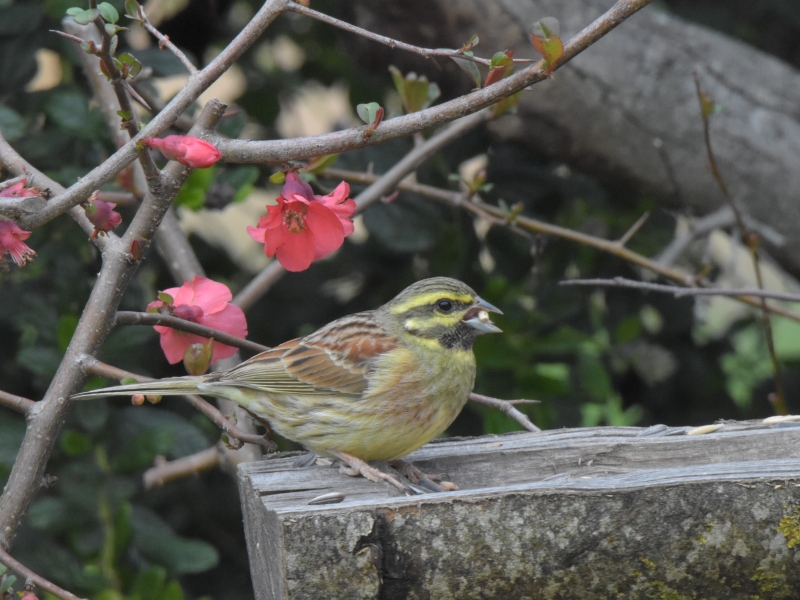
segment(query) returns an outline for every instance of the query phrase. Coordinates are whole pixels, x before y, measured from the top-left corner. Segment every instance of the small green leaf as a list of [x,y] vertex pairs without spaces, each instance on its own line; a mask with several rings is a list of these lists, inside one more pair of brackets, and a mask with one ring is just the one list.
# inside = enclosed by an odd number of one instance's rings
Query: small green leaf
[[129,111],[121,110],[116,112],[116,114],[122,118],[124,120],[130,120],[132,117],[132,113]]
[[97,7],[103,19],[109,23],[116,23],[119,19],[119,14],[114,6],[107,2],[101,2]]
[[560,25],[557,19],[550,17],[546,17],[533,24],[530,31],[530,40],[536,50],[544,58],[545,64],[549,71],[554,62],[563,54],[563,44],[559,37]]
[[204,206],[207,192],[214,178],[214,174],[216,170],[216,165],[206,169],[197,169],[193,171],[178,193],[172,204],[176,206],[185,206],[193,210],[198,210]]
[[477,34],[474,34],[460,49],[463,53],[467,53],[479,43],[479,38]]
[[16,576],[10,575],[5,578],[0,585],[0,594],[5,594],[12,586],[16,581]]
[[377,125],[376,120],[380,112],[382,117],[383,108],[376,102],[372,102],[370,103],[356,105],[357,113],[364,122],[373,127]]
[[[475,85],[476,88],[480,88],[482,79],[481,75],[476,63],[463,58],[451,57],[462,70],[469,75]],[[465,52],[464,55],[472,55],[472,52]]]
[[140,13],[141,7],[136,0],[126,0],[125,3],[126,17],[133,20],[140,21]]
[[91,449],[92,445],[90,438],[84,434],[74,430],[65,430],[60,437],[59,442],[60,447],[67,455],[73,457],[85,455]]
[[281,184],[285,182],[286,174],[282,171],[277,172],[269,176],[269,181],[274,184]]
[[162,291],[158,293],[158,299],[162,302],[167,305],[173,305],[174,303],[174,297],[167,293]]
[[87,24],[94,21],[100,14],[99,9],[88,9],[86,10],[81,10],[78,12],[68,12],[74,19],[76,23],[83,25]]
[[127,385],[137,383],[138,381],[136,378],[132,377],[125,377],[119,382],[123,385]]
[[119,55],[118,60],[122,65],[121,70],[125,76],[128,76],[132,78],[136,77],[140,72],[142,68],[142,63],[129,53],[123,53]]
[[66,351],[67,347],[78,324],[78,316],[73,314],[62,315],[58,322],[56,335],[58,344],[61,351]]

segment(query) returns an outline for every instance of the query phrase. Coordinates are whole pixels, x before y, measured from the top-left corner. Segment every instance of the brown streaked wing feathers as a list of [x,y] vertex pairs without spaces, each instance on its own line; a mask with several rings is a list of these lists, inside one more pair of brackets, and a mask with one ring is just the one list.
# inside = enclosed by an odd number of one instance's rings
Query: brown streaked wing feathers
[[218,381],[277,393],[321,395],[333,391],[345,394],[361,395],[368,386],[367,376],[374,358],[397,347],[397,343],[372,318],[371,312],[348,316],[333,322],[307,337],[289,341],[261,354],[255,356],[220,377]]

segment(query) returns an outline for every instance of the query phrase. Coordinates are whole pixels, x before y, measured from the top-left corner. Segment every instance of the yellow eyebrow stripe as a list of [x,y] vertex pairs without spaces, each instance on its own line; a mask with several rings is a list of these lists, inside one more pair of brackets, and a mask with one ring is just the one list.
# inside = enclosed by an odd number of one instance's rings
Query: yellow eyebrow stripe
[[435,292],[429,292],[417,295],[403,303],[392,307],[391,312],[394,314],[401,314],[418,307],[432,305],[439,299],[446,299],[469,304],[473,302],[474,298],[468,294],[455,294],[449,291],[439,291]]

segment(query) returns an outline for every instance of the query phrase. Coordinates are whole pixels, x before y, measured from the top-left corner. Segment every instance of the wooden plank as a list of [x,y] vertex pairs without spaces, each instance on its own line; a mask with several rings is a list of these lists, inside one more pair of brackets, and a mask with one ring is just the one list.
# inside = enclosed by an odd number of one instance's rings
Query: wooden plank
[[[390,487],[348,477],[329,467],[293,468],[295,457],[279,457],[239,466],[246,531],[257,600],[293,598],[491,598],[504,594],[511,598],[650,597],[679,598],[800,597],[800,441],[800,429],[795,422],[768,427],[759,422],[728,423],[716,433],[687,436],[688,428],[593,428],[448,440],[428,445],[408,457],[425,472],[445,472],[462,488],[455,492],[406,497]],[[334,505],[307,505],[312,498],[332,492],[344,493],[344,502]]]

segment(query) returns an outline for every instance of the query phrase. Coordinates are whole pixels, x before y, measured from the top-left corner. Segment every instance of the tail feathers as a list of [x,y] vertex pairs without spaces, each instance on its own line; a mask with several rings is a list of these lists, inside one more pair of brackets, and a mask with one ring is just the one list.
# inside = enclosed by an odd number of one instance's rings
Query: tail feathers
[[187,376],[130,384],[111,387],[75,394],[70,397],[76,400],[84,400],[95,399],[110,396],[129,396],[135,394],[168,395],[179,395],[200,393],[198,386],[202,381],[202,377]]

